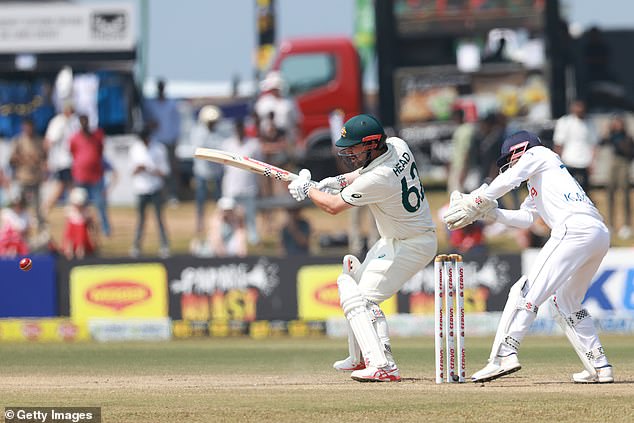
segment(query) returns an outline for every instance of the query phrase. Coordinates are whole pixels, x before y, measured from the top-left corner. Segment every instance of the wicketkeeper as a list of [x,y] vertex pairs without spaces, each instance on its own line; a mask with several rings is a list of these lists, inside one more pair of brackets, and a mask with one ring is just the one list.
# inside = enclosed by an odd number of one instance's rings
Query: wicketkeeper
[[433,259],[437,250],[437,239],[429,208],[412,152],[403,140],[395,137],[387,138],[381,125],[373,116],[361,114],[345,122],[335,146],[342,148],[338,154],[345,159],[353,171],[339,176],[326,178],[317,184],[311,181],[310,171],[303,169],[299,178],[289,184],[289,192],[298,201],[309,198],[321,209],[331,214],[337,214],[352,207],[368,205],[374,217],[381,237],[368,252],[363,262],[351,255],[344,256],[343,270],[337,281],[341,306],[348,323],[349,357],[334,363],[334,369],[341,371],[351,371],[353,380],[387,382],[400,381],[400,375],[392,354],[386,319],[379,304],[394,295],[404,283]]
[[[609,248],[610,235],[599,212],[584,191],[570,174],[558,155],[544,146],[536,135],[526,131],[520,131],[505,139],[498,164],[501,173],[492,182],[469,194],[452,193],[451,205],[444,218],[449,229],[461,228],[481,218],[520,228],[528,228],[540,216],[551,229],[551,237],[540,252],[530,272],[519,279],[511,288],[497,331],[488,364],[471,377],[474,382],[490,381],[521,369],[517,355],[522,339],[536,317],[538,309],[548,298],[556,318],[583,363],[585,370],[572,376],[575,383],[613,383],[613,373],[588,311],[582,307],[582,301],[599,266]],[[496,200],[527,180],[528,195],[518,210],[498,209]]]

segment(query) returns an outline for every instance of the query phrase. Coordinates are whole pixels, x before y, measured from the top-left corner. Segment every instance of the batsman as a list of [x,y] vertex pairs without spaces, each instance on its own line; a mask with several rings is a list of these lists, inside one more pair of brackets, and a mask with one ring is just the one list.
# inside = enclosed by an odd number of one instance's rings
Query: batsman
[[288,185],[289,192],[298,202],[308,198],[323,211],[335,215],[353,207],[368,205],[376,222],[380,238],[371,248],[362,262],[351,254],[343,258],[343,270],[337,280],[340,303],[348,324],[348,338],[349,356],[345,359],[335,362],[333,366],[338,371],[351,372],[352,379],[362,382],[395,382],[401,379],[391,348],[387,322],[380,304],[398,291],[406,281],[428,264],[435,256],[437,249],[437,239],[428,204],[413,154],[405,141],[396,137],[387,138],[381,123],[371,115],[363,114],[351,118],[344,125],[335,146],[340,148],[339,154],[350,167],[351,172],[324,179],[318,183],[311,181],[310,171],[302,169],[299,177]]
[[[613,373],[589,313],[582,306],[582,301],[601,262],[608,250],[610,242],[609,233],[598,210],[555,153],[544,146],[536,135],[526,131],[520,131],[510,136],[504,141],[498,164],[501,173],[492,182],[469,194],[452,193],[451,204],[444,218],[449,229],[461,228],[480,218],[520,228],[528,228],[540,216],[551,229],[551,236],[537,257],[530,271],[512,286],[498,327],[488,364],[472,376],[473,382],[487,382],[512,373],[521,368],[517,353],[524,337],[536,317],[539,307],[548,301],[556,321],[560,324],[586,369],[572,376],[575,383],[613,383]],[[523,182],[527,181],[528,195],[518,210],[497,209],[497,199]]]

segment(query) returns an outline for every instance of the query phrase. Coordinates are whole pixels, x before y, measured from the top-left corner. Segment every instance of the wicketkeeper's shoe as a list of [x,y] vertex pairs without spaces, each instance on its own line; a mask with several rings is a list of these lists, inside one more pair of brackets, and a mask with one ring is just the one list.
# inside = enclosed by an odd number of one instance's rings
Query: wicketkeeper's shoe
[[504,357],[495,357],[495,359],[491,361],[482,369],[472,375],[471,380],[476,383],[479,383],[491,381],[503,376],[513,373],[521,369],[521,366],[517,357],[517,354],[511,354]]
[[574,383],[588,384],[593,383],[614,383],[613,370],[612,365],[607,365],[607,366],[596,368],[596,375],[592,375],[586,369],[581,372],[573,374],[572,378]]
[[395,364],[392,364],[382,368],[378,368],[371,366],[358,370],[352,372],[351,377],[353,379],[360,382],[399,382],[401,379],[398,368]]
[[333,368],[338,371],[347,372],[352,372],[352,371],[365,369],[365,364],[362,359],[359,363],[351,357],[347,357],[346,359],[337,361],[333,364]]

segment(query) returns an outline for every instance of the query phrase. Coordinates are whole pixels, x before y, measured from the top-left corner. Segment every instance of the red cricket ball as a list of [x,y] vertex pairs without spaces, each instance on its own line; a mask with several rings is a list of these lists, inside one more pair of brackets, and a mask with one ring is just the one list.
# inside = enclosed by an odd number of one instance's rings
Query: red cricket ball
[[26,257],[22,259],[21,259],[19,263],[19,266],[21,270],[25,271],[29,271],[32,267],[32,261],[30,258]]

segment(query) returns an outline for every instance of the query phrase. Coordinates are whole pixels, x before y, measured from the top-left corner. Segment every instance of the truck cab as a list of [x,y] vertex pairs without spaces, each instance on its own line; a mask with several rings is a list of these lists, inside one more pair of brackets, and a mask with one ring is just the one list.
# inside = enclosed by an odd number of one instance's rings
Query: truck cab
[[303,38],[286,40],[281,43],[278,54],[271,68],[280,72],[284,79],[290,96],[294,97],[302,114],[302,120],[300,124],[301,139],[298,146],[300,153],[300,164],[311,169],[315,180],[338,173],[332,151],[332,143],[329,126],[329,114],[336,109],[342,110],[346,119],[362,112],[362,94],[360,61],[356,50],[350,39],[342,37],[331,38]]

